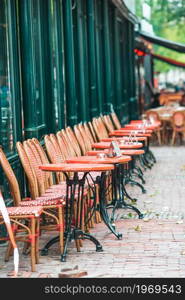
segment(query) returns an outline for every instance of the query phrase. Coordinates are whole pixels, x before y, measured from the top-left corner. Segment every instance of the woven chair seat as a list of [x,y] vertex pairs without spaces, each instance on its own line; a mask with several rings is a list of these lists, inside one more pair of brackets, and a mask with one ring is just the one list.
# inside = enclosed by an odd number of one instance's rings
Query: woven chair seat
[[44,196],[45,195],[49,193],[51,193],[52,196],[52,194],[54,195],[56,194],[65,195],[66,190],[66,186],[60,186],[60,183],[57,187],[57,184],[54,188],[54,186],[52,186],[46,189]]
[[21,206],[27,207],[34,206],[42,206],[40,205],[44,206],[59,205],[64,205],[65,203],[64,199],[50,199],[46,197],[39,197],[40,199],[35,200],[23,201],[21,202]]
[[[22,216],[26,215],[26,216],[30,215],[30,217],[32,216],[39,217],[42,212],[42,208],[43,210],[42,206],[32,207],[25,207],[19,206],[17,207],[7,207],[8,214],[11,216]],[[1,211],[0,214],[1,216]]]
[[66,190],[60,191],[62,190],[50,190],[48,189],[43,195],[35,198],[34,200],[40,200],[44,199],[49,200],[57,200],[64,199],[66,194]]

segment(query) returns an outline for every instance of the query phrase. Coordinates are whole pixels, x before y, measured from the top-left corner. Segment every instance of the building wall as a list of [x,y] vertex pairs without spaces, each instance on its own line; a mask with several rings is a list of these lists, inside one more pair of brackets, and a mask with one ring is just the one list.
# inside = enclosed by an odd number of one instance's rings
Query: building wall
[[[78,122],[88,121],[102,113],[110,113],[114,108],[123,124],[131,118],[137,118],[137,100],[135,96],[134,50],[134,26],[132,22],[123,16],[115,5],[111,1],[93,0],[77,0],[0,0],[0,40],[3,41],[0,50],[0,144],[3,148],[9,160],[17,173],[20,182],[24,183],[23,176],[16,150],[16,142],[27,138],[36,137],[41,141],[45,134],[54,133],[68,125],[72,126]],[[4,175],[0,169],[0,184],[8,198],[9,193]],[[23,183],[22,193],[25,190]]]

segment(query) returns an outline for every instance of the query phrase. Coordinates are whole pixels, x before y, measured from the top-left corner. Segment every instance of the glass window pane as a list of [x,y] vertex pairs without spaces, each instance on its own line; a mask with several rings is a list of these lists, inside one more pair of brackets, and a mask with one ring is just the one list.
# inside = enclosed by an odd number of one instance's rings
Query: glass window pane
[[6,152],[12,152],[14,147],[13,126],[13,107],[11,91],[10,84],[10,77],[9,54],[8,31],[7,13],[6,6],[6,0],[1,0],[0,3],[0,39],[1,43],[0,50],[0,143],[3,147]]

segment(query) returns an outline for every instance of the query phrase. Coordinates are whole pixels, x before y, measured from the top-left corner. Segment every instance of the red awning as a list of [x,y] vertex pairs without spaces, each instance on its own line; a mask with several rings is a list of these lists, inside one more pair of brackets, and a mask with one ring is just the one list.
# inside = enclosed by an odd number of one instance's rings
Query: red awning
[[167,57],[152,53],[153,58],[156,59],[160,60],[167,63],[178,67],[185,68],[185,63],[177,61]]

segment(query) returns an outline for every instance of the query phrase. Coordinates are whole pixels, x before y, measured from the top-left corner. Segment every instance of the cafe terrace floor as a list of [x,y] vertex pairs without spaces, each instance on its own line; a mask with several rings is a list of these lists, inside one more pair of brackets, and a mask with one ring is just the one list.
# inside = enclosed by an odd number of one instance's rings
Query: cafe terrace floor
[[[74,243],[72,241],[67,258],[67,262],[63,263],[59,260],[59,254],[57,244],[50,249],[49,256],[40,256],[40,264],[36,266],[37,271],[33,273],[30,272],[30,268],[29,255],[20,260],[19,277],[33,278],[34,277],[57,277],[63,268],[71,268],[78,266],[79,271],[87,271],[86,277],[101,278],[110,277],[119,278],[170,277],[176,278],[185,277],[185,146],[179,146],[173,147],[167,146],[160,147],[151,147],[158,161],[153,168],[145,172],[147,194],[142,194],[138,187],[128,187],[130,193],[138,197],[137,207],[141,209],[145,214],[145,218],[140,221],[133,211],[120,209],[117,213],[116,227],[123,235],[123,240],[117,240],[109,231],[103,223],[95,224],[95,226],[91,231],[103,245],[104,251],[99,253],[96,252],[93,244],[88,241],[83,241],[83,247],[80,253],[77,253]],[[0,245],[0,277],[10,277],[13,269],[13,262],[12,258],[7,264],[4,261],[5,246]],[[41,241],[44,244],[51,236],[44,234]]]

